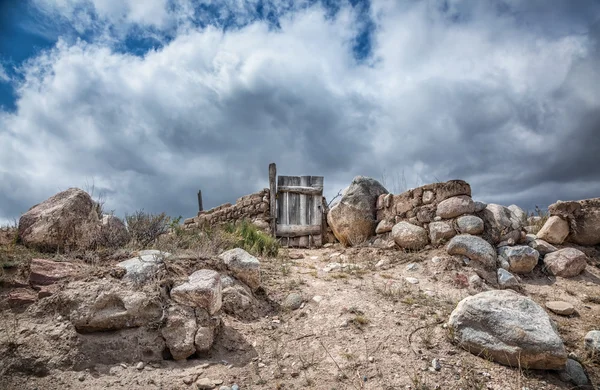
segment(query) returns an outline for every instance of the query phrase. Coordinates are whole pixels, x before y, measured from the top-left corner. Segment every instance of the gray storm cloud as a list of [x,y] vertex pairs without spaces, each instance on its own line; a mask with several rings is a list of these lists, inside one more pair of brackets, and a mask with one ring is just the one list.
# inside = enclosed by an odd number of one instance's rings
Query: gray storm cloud
[[[369,54],[358,61],[353,46],[366,17],[344,2],[334,17],[318,4],[297,7],[275,1],[270,8],[279,15],[279,29],[250,17],[244,7],[227,9],[245,23],[225,30],[218,26],[194,27],[187,1],[168,9],[160,0],[141,10],[122,1],[123,10],[116,12],[117,3],[88,1],[85,9],[103,17],[90,19],[70,2],[36,1],[41,10],[80,31],[97,29],[99,35],[87,42],[61,37],[53,47],[20,66],[21,78],[15,81],[17,110],[0,113],[0,219],[8,220],[61,189],[93,182],[97,192],[106,193],[107,207],[121,214],[138,209],[187,216],[196,213],[196,190],[203,189],[205,207],[215,206],[267,186],[267,163],[277,162],[279,173],[324,175],[329,199],[359,174],[384,179],[389,190],[398,191],[437,180],[464,179],[472,184],[474,198],[506,204],[515,203],[530,209],[557,201],[600,196],[600,58],[600,7],[592,2],[578,2],[578,7],[540,1],[449,2],[371,2],[368,16],[373,26]],[[118,23],[124,31],[168,31],[172,36],[163,46],[139,56],[115,49],[121,36],[106,37],[107,26]]]

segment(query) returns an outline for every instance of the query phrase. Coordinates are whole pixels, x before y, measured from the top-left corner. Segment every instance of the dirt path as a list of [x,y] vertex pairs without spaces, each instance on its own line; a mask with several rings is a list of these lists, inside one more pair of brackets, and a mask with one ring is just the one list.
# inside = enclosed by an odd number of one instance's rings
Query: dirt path
[[[185,362],[166,361],[138,369],[135,362],[101,367],[83,372],[55,371],[42,378],[18,376],[3,379],[5,388],[32,389],[97,389],[112,388],[135,389],[193,389],[195,380],[209,378],[220,385],[238,384],[241,389],[478,389],[567,389],[573,386],[561,381],[558,373],[538,371],[531,372],[504,367],[464,351],[450,342],[444,324],[457,302],[475,291],[464,283],[472,273],[471,269],[440,251],[430,251],[411,254],[392,250],[331,247],[317,250],[291,250],[283,254],[281,259],[263,262],[263,283],[270,299],[280,303],[292,292],[301,294],[305,302],[298,310],[281,309],[255,322],[243,322],[227,316],[216,348],[208,359],[196,359]],[[600,295],[600,271],[588,266],[588,273],[573,279],[551,279],[540,273],[523,280],[524,292],[542,305],[548,300],[562,299],[574,304],[579,314],[571,317],[559,317],[551,313],[570,352],[583,357],[582,342],[584,333],[600,323],[600,305],[588,299]],[[590,363],[588,367],[594,383],[600,383],[600,366]],[[331,263],[345,264],[343,268],[327,265]],[[433,359],[440,365],[433,369]]]

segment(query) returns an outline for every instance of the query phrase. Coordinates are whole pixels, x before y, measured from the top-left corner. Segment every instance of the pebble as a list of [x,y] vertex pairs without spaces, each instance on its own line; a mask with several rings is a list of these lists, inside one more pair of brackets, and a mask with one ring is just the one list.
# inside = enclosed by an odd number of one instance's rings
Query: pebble
[[413,277],[406,277],[405,280],[409,283],[414,284],[418,284],[419,282],[419,280]]
[[143,370],[145,366],[144,362],[140,362],[136,365],[136,369],[139,370]]
[[390,263],[389,259],[383,259],[376,263],[376,267],[379,268],[389,265]]
[[193,383],[194,379],[193,377],[185,377],[183,380],[183,382],[187,385],[189,385]]
[[221,390],[232,390],[232,388],[228,386],[222,386],[218,389]]
[[407,265],[406,268],[407,271],[416,271],[418,269],[418,265],[415,263],[411,263]]
[[239,386],[237,384],[233,384],[231,387],[232,390],[240,390]]
[[84,381],[85,379],[85,374],[81,374],[80,376],[79,374],[78,380],[80,381]]
[[263,368],[267,366],[263,363],[261,361],[260,363],[259,361],[258,366],[259,368]]
[[572,314],[576,311],[573,305],[567,302],[561,301],[550,301],[545,304],[546,308],[555,313],[560,315],[564,315],[567,316]]
[[438,256],[434,256],[431,260],[432,263],[436,264],[440,263],[443,259],[442,257]]
[[322,268],[323,272],[330,272],[341,269],[342,265],[341,264],[337,262],[327,264],[323,269]]
[[200,390],[210,390],[214,388],[215,386],[212,379],[207,378],[200,378],[196,383],[197,389]]
[[316,303],[320,303],[323,299],[323,297],[321,296],[317,296],[319,295],[315,296],[311,299]]
[[372,363],[374,362],[374,357],[373,356],[369,356],[368,359],[369,362]]
[[283,307],[287,309],[294,310],[300,308],[303,302],[303,299],[301,294],[292,292],[284,300],[282,304]]
[[439,360],[440,359],[434,358],[432,361],[432,368],[436,371],[440,371],[441,369],[441,364]]

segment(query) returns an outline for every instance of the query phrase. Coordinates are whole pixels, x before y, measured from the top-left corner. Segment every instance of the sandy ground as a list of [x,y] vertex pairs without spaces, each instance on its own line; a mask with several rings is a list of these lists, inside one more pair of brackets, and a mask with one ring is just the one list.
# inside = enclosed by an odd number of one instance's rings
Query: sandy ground
[[[464,284],[473,271],[440,249],[415,253],[369,248],[345,248],[334,246],[326,249],[304,250],[296,249],[284,250],[278,259],[263,261],[263,281],[268,299],[281,303],[290,292],[300,293],[304,299],[302,307],[296,310],[277,309],[256,321],[243,321],[223,315],[224,326],[215,347],[209,356],[181,362],[168,361],[137,367],[137,361],[127,361],[109,366],[99,365],[84,371],[54,370],[42,377],[15,373],[0,378],[1,389],[102,389],[109,388],[132,389],[196,389],[196,381],[211,380],[216,386],[238,384],[243,389],[528,389],[572,389],[573,385],[562,381],[556,372],[530,371],[502,366],[466,352],[449,341],[445,324],[451,311],[462,298],[480,291]],[[582,342],[586,332],[600,326],[600,279],[599,258],[595,257],[581,276],[571,279],[549,277],[536,268],[533,274],[522,278],[523,291],[541,305],[550,300],[564,300],[573,304],[578,312],[568,318],[550,314],[556,322],[567,349],[582,360],[594,384],[600,384],[600,364],[585,360]],[[40,330],[24,314],[18,314],[17,334]],[[12,313],[3,312],[0,345],[7,342],[7,331]],[[343,269],[327,272],[323,269],[332,261],[349,265]],[[433,358],[440,363],[439,372],[432,368]]]

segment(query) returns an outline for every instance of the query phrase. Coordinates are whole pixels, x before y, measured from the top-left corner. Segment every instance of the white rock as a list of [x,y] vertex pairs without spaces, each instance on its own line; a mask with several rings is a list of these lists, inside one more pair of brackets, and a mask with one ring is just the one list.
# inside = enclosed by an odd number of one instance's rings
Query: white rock
[[187,282],[176,287],[171,290],[171,298],[178,303],[186,306],[204,308],[211,314],[215,313],[222,307],[222,290],[221,279],[219,273],[211,270],[204,269],[195,272],[190,275]]
[[168,257],[171,253],[154,250],[149,250],[145,251],[138,251],[137,256],[121,262],[116,265],[119,267],[124,268],[126,272],[123,278],[129,280],[139,283],[145,282],[155,276],[163,266],[163,260]]
[[254,290],[260,286],[260,263],[258,259],[241,248],[236,248],[222,253],[219,257],[233,274],[237,278]]
[[343,266],[339,263],[337,262],[333,262],[328,264],[323,268],[323,271],[328,273],[334,271],[340,270],[342,267]]

